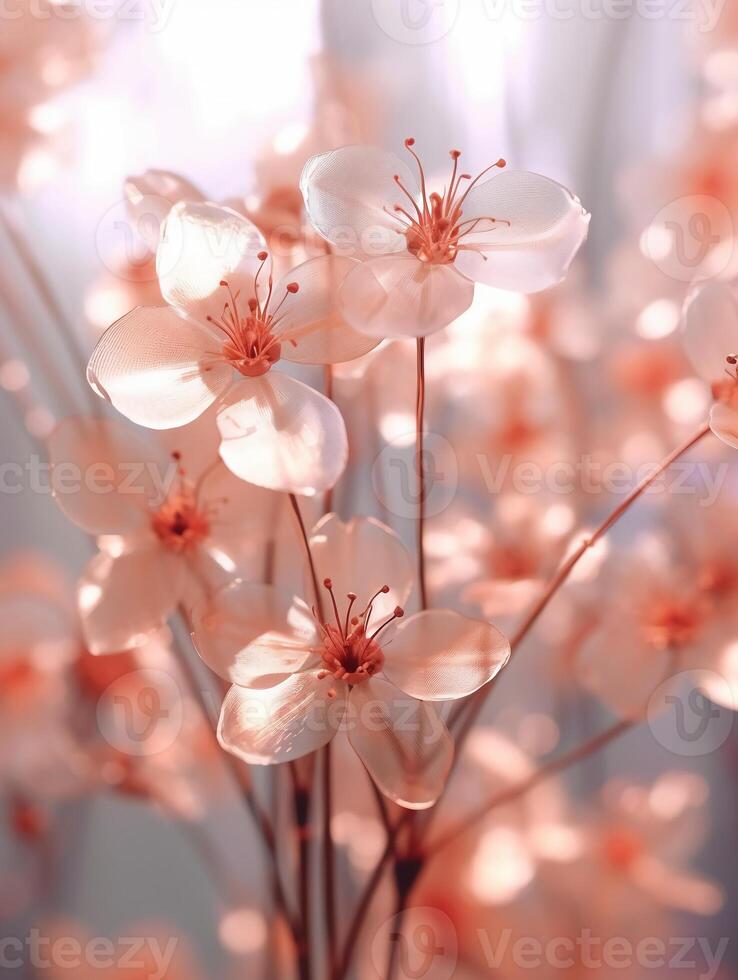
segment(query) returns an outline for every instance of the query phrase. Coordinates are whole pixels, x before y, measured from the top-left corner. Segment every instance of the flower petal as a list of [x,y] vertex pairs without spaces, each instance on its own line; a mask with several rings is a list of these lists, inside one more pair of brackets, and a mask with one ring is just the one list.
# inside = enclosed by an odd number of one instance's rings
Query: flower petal
[[302,668],[313,653],[320,647],[315,622],[309,609],[300,599],[294,598],[268,585],[251,584],[238,580],[194,608],[192,622],[196,647],[203,661],[222,678],[243,687],[262,686],[277,675],[289,674]]
[[220,455],[227,466],[239,478],[266,488],[310,496],[334,486],[345,468],[348,452],[347,436],[343,419],[335,404],[306,385],[284,374],[272,371],[260,378],[247,380],[235,386],[228,394],[218,412],[217,423],[221,436]]
[[579,673],[582,684],[616,715],[626,718],[643,718],[653,692],[674,673],[674,660],[667,651],[653,650],[640,642],[635,629],[629,624],[622,624],[616,636],[611,635],[611,629],[606,636],[600,631],[595,632],[584,646],[579,661]]
[[76,617],[69,616],[66,610],[41,596],[20,592],[0,595],[0,617],[3,627],[0,637],[0,673],[8,666],[12,667],[20,658],[26,659],[39,671],[50,672],[71,665],[79,655],[79,641],[76,625]]
[[468,618],[450,610],[433,610],[419,613],[401,622],[385,652],[384,675],[405,693],[422,700],[440,701],[460,698],[471,694],[490,681],[506,663],[510,655],[510,646],[503,634],[489,623]]
[[308,214],[313,225],[329,242],[341,248],[350,248],[353,254],[379,255],[405,250],[406,242],[401,223],[392,211],[396,204],[413,209],[393,178],[397,175],[413,198],[419,203],[420,197],[415,178],[407,166],[393,154],[374,146],[353,145],[339,148],[310,158],[306,163],[301,176],[300,185]]
[[398,804],[409,809],[421,810],[433,806],[443,790],[453,760],[453,741],[444,723],[433,706],[405,695],[388,682],[380,678],[373,678],[354,687],[349,698],[348,720],[349,740],[381,792]]
[[738,298],[733,288],[726,283],[708,282],[695,287],[686,299],[683,315],[683,340],[686,351],[694,367],[704,380],[711,383],[726,379],[726,357],[738,353]]
[[132,551],[115,557],[103,552],[97,554],[88,564],[78,585],[78,602],[85,639],[90,652],[98,654],[114,653],[140,646],[149,640],[154,632],[162,627],[178,602],[183,582],[183,566],[180,559],[157,545],[148,548]]
[[382,257],[362,262],[349,273],[339,291],[339,298],[343,315],[356,329],[376,338],[393,337],[423,337],[445,327],[469,308],[473,300],[474,284],[456,271],[453,265],[436,265],[423,262],[409,254]]
[[[346,704],[346,686],[329,676],[319,681],[317,670],[294,674],[278,685],[264,689],[247,689],[235,685],[230,688],[223,703],[218,728],[218,739],[225,749],[250,764],[264,765],[294,760],[317,750],[330,741],[342,723]],[[335,697],[328,696],[335,690]]]
[[729,404],[717,403],[712,408],[710,414],[710,426],[714,434],[725,443],[738,449],[738,410]]
[[150,508],[161,505],[176,474],[176,466],[143,438],[120,422],[80,417],[71,417],[60,421],[47,442],[52,472],[52,486],[55,498],[62,512],[78,526],[94,535],[130,533],[146,525]]
[[130,177],[124,182],[124,192],[128,213],[135,224],[135,230],[143,239],[154,254],[158,249],[161,225],[174,205],[183,201],[194,202],[203,201],[204,197],[197,187],[180,175],[168,171],[152,169]]
[[374,594],[384,585],[388,585],[390,590],[387,594],[380,594],[373,605],[373,623],[391,614],[395,607],[407,601],[414,582],[414,566],[413,561],[396,533],[373,518],[355,517],[345,524],[336,514],[328,514],[318,522],[311,535],[310,547],[319,582],[331,578],[334,594],[342,601],[350,591],[357,594],[356,611],[363,609]]
[[346,276],[358,263],[351,258],[331,255],[309,260],[291,271],[275,288],[274,293],[277,303],[285,293],[288,282],[299,284],[299,292],[288,295],[280,311],[280,319],[274,333],[279,335],[282,341],[281,356],[288,361],[309,364],[331,364],[345,362],[364,355],[376,347],[379,341],[353,329],[342,316],[338,308],[338,291]]
[[[536,292],[551,287],[563,279],[573,259],[587,235],[590,218],[577,198],[561,185],[545,177],[531,173],[506,171],[472,188],[463,205],[463,221],[480,219],[474,231],[464,236],[455,264],[458,270],[471,279],[494,287],[523,292]],[[480,220],[495,217],[498,223]]]
[[[156,262],[162,296],[172,306],[204,324],[209,316],[220,319],[229,296],[228,290],[219,283],[227,281],[242,313],[248,310],[247,301],[255,295],[255,278],[261,264],[258,254],[266,250],[266,243],[261,233],[252,222],[235,211],[210,203],[190,203],[182,202],[171,210],[163,227]],[[267,288],[271,264],[268,260],[260,276],[260,284]]]
[[86,376],[93,389],[125,416],[138,424],[157,429],[177,427],[193,421],[225,390],[232,376],[232,368],[226,363],[209,363],[208,351],[215,351],[218,343],[200,326],[184,319],[168,307],[139,307],[112,325],[101,338],[91,357]]

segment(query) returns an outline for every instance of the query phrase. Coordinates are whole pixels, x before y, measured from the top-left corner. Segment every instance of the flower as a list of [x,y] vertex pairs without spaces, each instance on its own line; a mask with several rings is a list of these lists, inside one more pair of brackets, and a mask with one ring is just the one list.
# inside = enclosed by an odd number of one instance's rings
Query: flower
[[[346,429],[336,405],[303,383],[271,369],[281,359],[304,364],[326,364],[349,360],[369,351],[376,343],[351,329],[336,312],[334,298],[338,285],[355,263],[350,258],[325,255],[305,262],[275,285],[271,276],[271,261],[258,228],[233,210],[207,203],[180,203],[171,210],[163,228],[157,256],[157,271],[162,294],[169,306],[137,308],[107,329],[89,360],[88,379],[93,389],[132,421],[158,430],[189,424],[218,398],[217,424],[222,438],[219,452],[227,466],[240,478],[270,489],[311,495],[334,486],[346,465],[347,447]],[[234,371],[242,378],[232,385]]]
[[[735,596],[738,579],[738,568],[728,547],[716,547],[714,530],[709,538],[707,525],[700,521],[694,531],[694,553],[686,557],[646,536],[629,547],[627,564],[607,583],[608,594],[618,597],[599,610],[598,621],[586,640],[579,655],[579,676],[584,686],[619,717],[638,719],[668,707],[667,685],[677,691],[685,673],[695,672],[688,680],[714,701],[733,710],[738,704],[735,670]],[[652,697],[664,684],[664,696]],[[723,543],[726,539],[727,521],[723,521]]]
[[506,167],[501,159],[474,178],[459,171],[460,151],[452,150],[453,170],[443,194],[429,193],[424,168],[414,148],[414,139],[406,139],[405,146],[418,164],[420,187],[407,166],[392,154],[372,146],[347,146],[310,158],[302,173],[301,186],[308,214],[317,230],[336,247],[346,248],[348,235],[353,245],[371,257],[349,273],[339,292],[342,309],[350,324],[372,336],[426,336],[448,325],[472,304],[475,282],[528,293],[541,290],[560,282],[587,234],[589,216],[570,192],[550,179],[525,172],[506,172],[481,182],[492,169]]
[[730,446],[738,447],[738,297],[735,284],[710,281],[696,286],[686,299],[683,315],[683,339],[688,355],[697,371],[710,386],[715,403],[710,414],[710,426],[715,435]]
[[0,614],[3,624],[0,648],[0,788],[27,801],[65,796],[77,791],[85,778],[84,761],[72,724],[72,673],[81,648],[74,611],[61,570],[44,556],[15,553],[0,565]]
[[411,559],[395,534],[374,519],[355,519],[346,525],[331,513],[317,523],[310,540],[311,555],[325,591],[327,614],[269,585],[250,585],[239,580],[195,608],[193,613],[194,639],[203,661],[232,684],[221,709],[218,736],[224,748],[251,764],[268,764],[297,759],[328,743],[339,728],[346,727],[351,744],[381,791],[400,805],[416,810],[430,807],[440,795],[451,764],[453,749],[450,735],[431,702],[461,698],[474,692],[494,677],[509,658],[509,644],[493,625],[445,610],[423,611],[404,620],[402,604],[410,594],[413,580]]
[[101,551],[88,563],[78,586],[78,602],[86,644],[92,653],[114,653],[143,644],[160,628],[179,603],[206,587],[219,586],[235,566],[231,556],[244,538],[257,545],[269,525],[273,495],[234,478],[219,460],[197,473],[188,468],[189,453],[174,451],[170,459],[118,422],[85,418],[68,418],[57,425],[48,442],[54,492],[59,507],[74,523],[90,533],[101,536]]
[[63,151],[64,118],[50,102],[59,92],[85,75],[92,68],[97,50],[105,37],[100,25],[80,11],[70,19],[59,12],[59,4],[46,0],[22,0],[5,11],[0,39],[0,132],[3,149],[0,159],[0,184],[11,186],[19,182],[26,188],[49,170],[56,157]]

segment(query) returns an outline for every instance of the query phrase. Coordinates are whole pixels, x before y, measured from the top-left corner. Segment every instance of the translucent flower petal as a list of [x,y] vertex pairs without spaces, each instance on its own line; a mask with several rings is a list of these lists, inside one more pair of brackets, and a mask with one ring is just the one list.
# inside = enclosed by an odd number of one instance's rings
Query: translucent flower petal
[[307,211],[313,225],[329,242],[353,255],[363,254],[374,256],[404,250],[407,242],[401,224],[392,210],[396,204],[412,211],[412,206],[394,180],[397,175],[413,198],[419,203],[420,197],[416,181],[408,167],[393,154],[374,146],[353,145],[339,148],[313,157],[305,164],[300,183]]
[[135,225],[135,230],[144,240],[152,252],[156,252],[159,244],[161,225],[174,205],[182,201],[193,202],[203,201],[204,197],[197,187],[180,175],[168,171],[152,169],[130,177],[124,182],[124,192],[128,213]]
[[683,318],[683,342],[688,355],[697,372],[709,383],[726,380],[726,356],[738,355],[738,298],[733,288],[726,283],[708,282],[693,289],[685,302]]
[[[162,296],[170,305],[201,322],[206,322],[208,315],[220,320],[229,297],[228,290],[219,284],[227,280],[237,302],[239,315],[246,313],[248,300],[255,295],[255,277],[262,263],[257,254],[266,250],[266,243],[260,231],[245,217],[230,209],[209,203],[180,203],[171,210],[163,227],[156,262]],[[267,289],[271,263],[268,259],[259,277],[259,284]]]
[[531,293],[551,287],[563,279],[574,257],[587,236],[590,218],[577,198],[561,185],[545,177],[531,173],[506,171],[472,188],[462,206],[464,222],[478,220],[478,224],[465,226],[469,233],[464,236],[455,264],[459,271],[473,280],[502,289]]
[[374,602],[372,622],[376,623],[390,615],[396,606],[402,606],[408,600],[414,581],[414,566],[413,561],[398,536],[392,530],[373,518],[354,518],[345,523],[335,514],[328,514],[318,522],[311,535],[310,547],[319,583],[330,577],[334,593],[342,604],[349,592],[357,593],[356,611],[363,609],[374,594],[386,584],[390,590],[387,594],[380,594]]
[[264,765],[294,760],[317,750],[332,739],[342,722],[345,711],[346,686],[329,676],[319,681],[317,670],[294,674],[276,686],[258,690],[232,686],[223,702],[218,729],[218,739],[225,749],[250,764]]
[[713,406],[710,415],[710,425],[714,434],[724,442],[733,447],[738,448],[738,409],[726,404],[718,403]]
[[384,674],[389,680],[408,695],[424,700],[439,701],[461,698],[473,693],[493,678],[507,662],[510,654],[509,643],[502,633],[489,623],[468,618],[449,610],[433,610],[419,613],[401,622],[385,652]]
[[306,385],[282,373],[271,371],[266,376],[241,382],[229,392],[218,412],[217,423],[221,436],[220,455],[231,471],[242,479],[270,489],[310,496],[334,486],[344,470],[348,453],[347,435],[342,417],[335,404]]
[[383,679],[373,678],[354,687],[351,692],[347,717],[349,740],[381,792],[399,805],[414,810],[426,809],[434,804],[443,790],[453,758],[453,740],[433,705],[411,698]]
[[407,253],[402,255],[385,256],[360,263],[346,278],[339,292],[341,308],[345,318],[357,329],[375,338],[394,337],[423,337],[442,329],[468,309],[474,298],[474,284],[457,272],[452,264],[438,265],[426,263]]
[[118,320],[103,335],[93,353],[87,369],[87,378],[93,389],[125,416],[138,424],[157,429],[177,427],[193,421],[225,390],[232,376],[230,364],[212,362],[212,355],[219,353],[217,341],[200,326],[184,319],[168,307],[140,307]]
[[353,259],[337,256],[322,256],[306,262],[291,271],[274,289],[275,303],[285,295],[288,282],[298,284],[299,292],[288,295],[279,313],[280,319],[274,332],[282,338],[281,356],[288,361],[310,364],[334,364],[352,360],[365,354],[378,345],[379,341],[355,330],[346,321],[338,309],[338,291],[346,276],[358,263]]
[[309,608],[300,600],[283,593],[270,586],[236,581],[194,608],[192,622],[196,647],[203,661],[222,678],[243,687],[264,686],[302,668],[313,653],[323,646],[318,641],[316,625]]
[[176,475],[176,466],[146,440],[121,422],[80,417],[71,417],[60,421],[47,442],[52,472],[51,482],[56,502],[69,519],[91,534],[126,534],[144,527],[148,523],[150,509],[161,505]]
[[176,606],[182,589],[184,568],[180,558],[155,545],[149,548],[133,551],[114,557],[106,553],[99,553],[89,562],[78,585],[78,602],[85,639],[90,652],[99,654],[114,653],[142,645],[165,624],[166,620]]

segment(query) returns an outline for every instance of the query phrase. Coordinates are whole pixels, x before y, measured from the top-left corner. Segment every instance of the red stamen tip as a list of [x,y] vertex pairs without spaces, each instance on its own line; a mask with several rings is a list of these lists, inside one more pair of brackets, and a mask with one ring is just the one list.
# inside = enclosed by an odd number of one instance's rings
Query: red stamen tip
[[325,578],[323,582],[324,587],[327,589],[331,589],[332,587],[332,580],[329,578]]
[[411,138],[406,138],[404,142],[404,145],[409,148],[415,145],[415,138],[409,137]]
[[734,365],[738,363],[738,359],[734,356],[727,356],[726,360],[728,364]]
[[397,618],[402,618],[404,615],[404,608],[397,606],[394,611],[394,616]]
[[500,158],[495,165],[497,167],[502,168],[506,167],[507,163],[505,159],[504,158]]
[[179,461],[181,458],[181,452],[176,450],[172,451],[171,455],[172,457],[175,461]]
[[390,589],[388,585],[384,585],[381,589],[380,591],[385,594],[389,593]]
[[286,288],[288,293],[294,294],[299,291],[299,283],[293,282],[288,284]]
[[450,151],[450,155],[453,160],[457,160],[461,157],[461,152],[455,149]]
[[259,251],[261,252],[257,253],[257,257],[261,262],[265,261],[268,257],[268,252],[264,251]]
[[225,280],[221,280],[219,284],[222,287],[228,287],[229,283]]
[[355,601],[357,598],[357,594],[351,592],[347,594],[347,598],[351,601]]

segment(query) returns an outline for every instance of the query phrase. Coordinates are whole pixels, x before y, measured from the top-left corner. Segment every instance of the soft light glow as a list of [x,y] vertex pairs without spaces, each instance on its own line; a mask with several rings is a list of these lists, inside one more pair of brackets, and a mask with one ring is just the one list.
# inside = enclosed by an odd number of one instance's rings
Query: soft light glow
[[256,909],[248,908],[232,909],[221,918],[218,928],[218,935],[224,947],[236,955],[247,955],[256,953],[264,947],[267,937],[267,927],[264,915]]
[[657,339],[665,337],[674,332],[678,328],[680,317],[680,308],[674,301],[666,299],[659,299],[649,304],[640,314],[636,322],[636,332],[645,339]]

